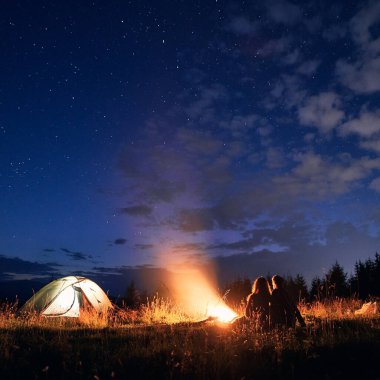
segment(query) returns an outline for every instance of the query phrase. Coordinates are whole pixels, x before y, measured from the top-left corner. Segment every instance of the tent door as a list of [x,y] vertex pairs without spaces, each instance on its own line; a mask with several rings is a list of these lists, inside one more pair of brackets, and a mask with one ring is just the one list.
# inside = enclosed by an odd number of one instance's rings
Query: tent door
[[88,299],[83,291],[80,287],[74,287],[78,298],[81,312],[84,311],[93,311],[94,308],[91,303]]

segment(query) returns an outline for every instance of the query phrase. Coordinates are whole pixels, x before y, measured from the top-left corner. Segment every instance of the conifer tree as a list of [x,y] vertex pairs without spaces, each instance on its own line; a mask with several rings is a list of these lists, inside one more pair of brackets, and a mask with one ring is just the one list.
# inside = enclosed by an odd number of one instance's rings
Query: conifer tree
[[308,288],[304,277],[300,274],[297,274],[294,280],[294,282],[298,292],[298,299],[301,300],[308,300],[309,296]]
[[328,272],[326,276],[326,283],[328,287],[328,296],[333,297],[333,296],[338,297],[344,297],[348,296],[348,289],[349,289],[347,281],[347,275],[344,271],[343,267],[336,261],[332,266]]
[[320,277],[314,277],[311,284],[310,296],[311,300],[321,300],[325,298],[326,296],[326,286],[325,281],[319,278]]

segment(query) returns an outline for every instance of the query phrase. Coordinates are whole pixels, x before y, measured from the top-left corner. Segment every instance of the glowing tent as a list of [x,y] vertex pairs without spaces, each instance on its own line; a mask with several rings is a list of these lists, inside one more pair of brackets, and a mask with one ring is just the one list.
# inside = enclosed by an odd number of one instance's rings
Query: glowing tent
[[113,306],[104,291],[95,283],[87,278],[75,276],[68,276],[53,281],[45,286],[29,299],[22,308],[20,312],[36,312],[49,317],[79,317],[82,310],[94,310],[99,313],[103,313]]

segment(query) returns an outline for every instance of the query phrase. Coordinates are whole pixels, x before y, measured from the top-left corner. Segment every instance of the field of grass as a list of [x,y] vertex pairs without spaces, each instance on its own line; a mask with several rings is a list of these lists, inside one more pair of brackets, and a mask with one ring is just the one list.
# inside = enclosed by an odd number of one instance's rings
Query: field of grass
[[84,315],[81,320],[67,319],[48,319],[35,316],[31,318],[15,316],[16,307],[3,304],[0,313],[0,379],[195,379],[348,379],[355,378],[380,379],[380,316],[374,316],[370,318],[355,316],[352,311],[358,307],[358,301],[335,300],[331,302],[300,305],[308,327],[294,330],[279,330],[264,332],[244,324],[232,325],[209,321],[202,323],[194,322],[179,309],[168,302],[156,299],[137,311],[119,310],[108,316]]

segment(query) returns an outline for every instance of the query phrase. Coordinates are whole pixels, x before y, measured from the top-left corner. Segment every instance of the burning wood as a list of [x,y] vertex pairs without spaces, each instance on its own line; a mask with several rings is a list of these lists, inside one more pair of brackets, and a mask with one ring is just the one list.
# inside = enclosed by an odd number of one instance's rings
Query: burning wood
[[219,322],[227,324],[231,324],[232,323],[240,317],[235,313],[235,312],[225,305],[219,305],[215,307],[211,307],[208,309],[207,318],[201,320],[193,323],[198,324],[202,324],[208,322]]
[[228,323],[234,320],[238,316],[235,312],[227,306],[218,293],[214,277],[211,271],[207,272],[203,271],[198,267],[194,267],[188,266],[169,278],[169,287],[172,295],[178,304],[182,306],[186,314],[190,315],[199,316],[205,315],[207,319],[201,319],[201,323],[213,320],[224,323]]
[[210,316],[206,318],[198,321],[193,322],[181,323],[181,325],[183,325],[190,326],[188,325],[194,326],[201,325],[205,324],[209,322],[214,322],[219,323],[225,325],[229,325],[235,322],[235,321],[240,318],[238,316],[233,319],[229,321],[221,321],[218,317],[212,316]]

